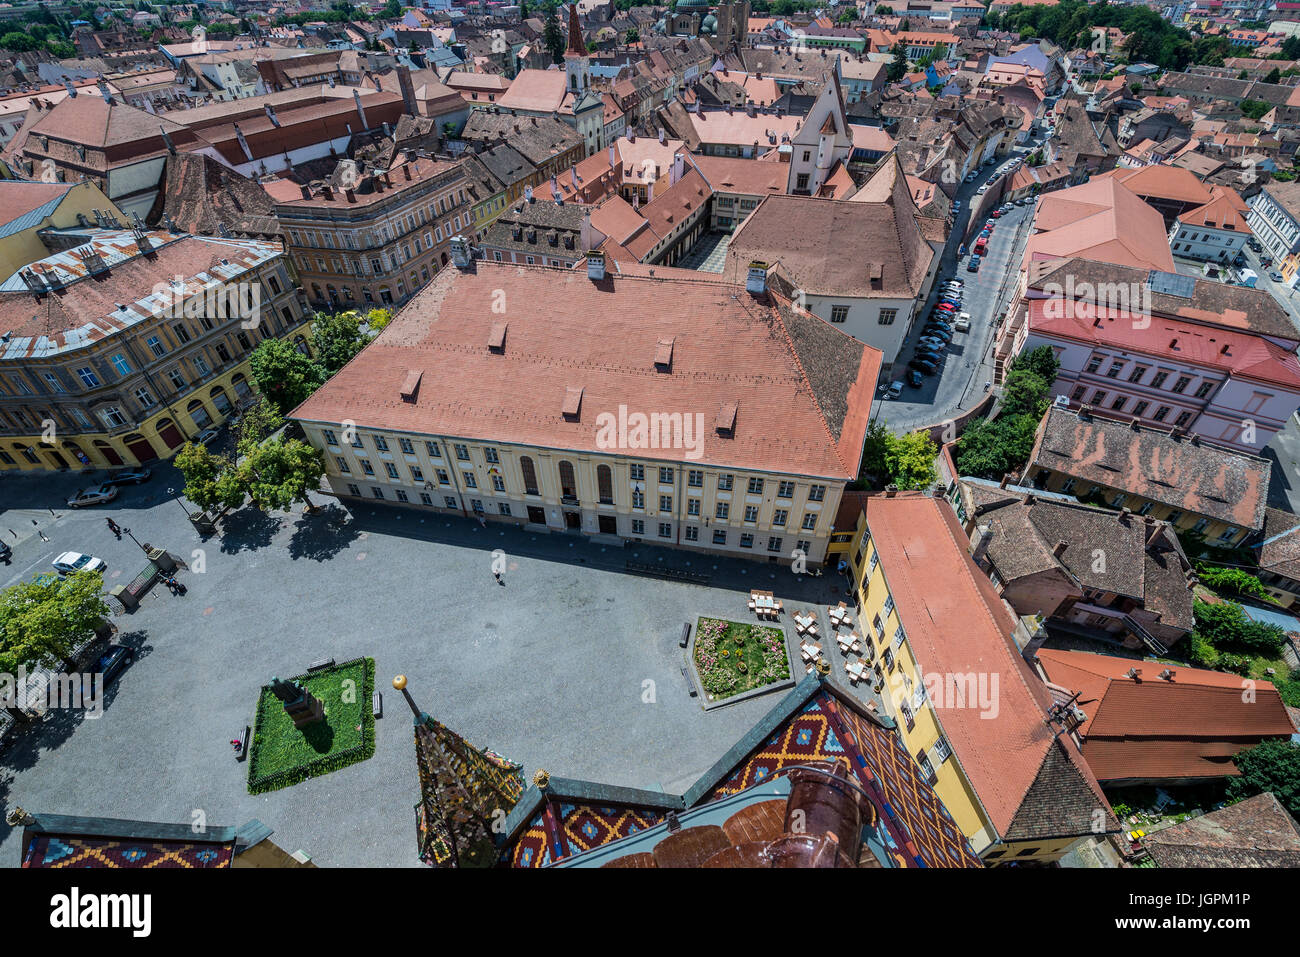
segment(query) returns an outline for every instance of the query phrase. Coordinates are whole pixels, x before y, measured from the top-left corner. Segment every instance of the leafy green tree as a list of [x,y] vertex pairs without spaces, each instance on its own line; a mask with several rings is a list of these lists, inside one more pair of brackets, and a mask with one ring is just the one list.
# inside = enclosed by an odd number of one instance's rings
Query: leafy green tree
[[32,52],[40,47],[40,42],[26,33],[14,31],[0,36],[0,48],[13,52]]
[[869,479],[883,479],[887,474],[886,454],[893,436],[884,422],[877,420],[869,424],[866,435],[859,478],[865,482]]
[[559,65],[563,64],[563,55],[566,48],[566,42],[557,17],[554,6],[548,11],[543,30],[543,45],[550,54],[554,64]]
[[1049,385],[1054,382],[1059,371],[1060,364],[1053,349],[1049,346],[1044,345],[1017,355],[1012,361],[1010,371],[1026,371],[1033,372]]
[[229,460],[208,451],[205,446],[187,442],[174,459],[174,463],[185,479],[184,496],[205,512],[216,512],[226,508],[238,508],[244,502],[244,492],[236,472]]
[[284,423],[284,418],[265,397],[259,397],[256,403],[250,406],[241,414],[237,427],[237,448],[241,450],[261,443],[277,431]]
[[303,501],[309,510],[315,508],[308,496],[309,491],[316,489],[325,473],[324,461],[320,452],[305,442],[295,439],[273,438],[249,449],[239,467],[240,481],[247,489],[255,504],[263,510],[287,510],[296,501]]
[[[65,667],[76,648],[91,637],[110,611],[103,599],[103,573],[82,570],[61,577],[51,574],[42,575],[29,582],[20,583],[0,592],[0,673],[13,675],[21,668]],[[26,715],[14,706],[7,711],[18,721],[26,721]]]
[[1013,370],[1006,377],[1001,398],[1001,414],[1009,416],[1027,415],[1036,421],[1042,418],[1051,402],[1051,397],[1048,384],[1036,373],[1026,370]]
[[1240,605],[1232,602],[1210,603],[1196,600],[1193,606],[1196,633],[1217,650],[1269,656],[1278,654],[1285,640],[1285,632],[1276,625],[1251,620],[1245,613]]
[[361,318],[355,310],[332,313],[317,313],[311,324],[312,349],[318,366],[326,379],[332,377],[366,345],[368,340],[360,331]]
[[1271,105],[1264,101],[1250,99],[1246,99],[1240,103],[1239,108],[1243,116],[1252,120],[1258,120],[1272,109]]
[[1300,746],[1288,740],[1269,740],[1237,754],[1233,760],[1241,775],[1228,779],[1226,794],[1231,799],[1239,799],[1270,791],[1293,817],[1300,818]]
[[377,307],[371,309],[366,315],[366,324],[372,333],[377,333],[383,330],[391,321],[393,314],[391,310],[383,308]]
[[282,414],[287,413],[307,399],[324,381],[324,376],[319,366],[312,359],[298,351],[293,344],[281,339],[267,338],[262,341],[250,355],[250,371],[260,393],[268,398]]
[[930,435],[922,430],[899,437],[892,437],[885,454],[886,467],[892,483],[905,490],[916,490],[931,487],[938,480],[934,461],[939,450]]
[[625,35],[625,43],[628,45],[632,45],[640,42],[640,38],[639,31],[635,28],[629,28]]
[[1208,587],[1217,591],[1271,600],[1268,592],[1258,577],[1241,569],[1233,568],[1218,568],[1201,563],[1198,567],[1198,574],[1202,582]]
[[875,15],[880,16],[892,16],[894,12],[893,8],[886,4],[878,4],[874,10]]
[[908,70],[908,63],[904,44],[900,41],[894,44],[893,58],[888,67],[886,76],[889,82],[894,82],[903,78]]
[[1004,475],[1018,472],[1032,452],[1038,421],[1027,415],[1003,416],[994,420],[979,420],[968,427],[962,434],[956,448],[955,463],[960,475],[1000,480]]
[[1268,84],[1279,84],[1281,80],[1281,73],[1280,69],[1275,67],[1266,75],[1263,81]]

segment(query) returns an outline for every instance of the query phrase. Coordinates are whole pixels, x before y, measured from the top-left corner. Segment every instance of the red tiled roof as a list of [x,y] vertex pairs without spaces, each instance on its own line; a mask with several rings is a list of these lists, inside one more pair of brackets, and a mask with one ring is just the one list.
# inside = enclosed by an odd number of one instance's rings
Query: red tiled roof
[[[703,461],[759,470],[850,479],[856,476],[881,354],[774,296],[764,301],[721,279],[626,276],[611,267],[605,280],[595,283],[580,271],[479,262],[472,271],[444,270],[396,316],[380,337],[293,413],[301,420],[335,423],[349,418],[364,427],[428,434],[491,438],[496,442],[587,452],[599,451],[597,416],[620,409],[703,414]],[[415,403],[401,401],[400,384],[413,368],[437,374],[438,389],[424,389]],[[504,296],[510,333],[503,353],[487,348],[491,325],[503,318],[489,307]],[[724,439],[713,430],[718,409],[730,401],[739,406],[734,435]],[[658,372],[653,363],[660,339],[674,339],[672,372]],[[583,389],[578,420],[561,415],[567,394]],[[667,461],[687,460],[688,449],[650,449],[647,455]]]
[[[998,677],[997,707],[983,710],[966,703],[932,700],[944,733],[980,803],[1001,837],[1008,834],[1045,770],[1059,761],[1053,729],[1045,722],[1050,697],[1041,680],[1033,674],[1010,640],[1016,621],[969,556],[966,537],[948,502],[927,495],[902,493],[895,496],[873,495],[866,500],[866,520],[898,613],[921,672],[943,676],[982,675]],[[1100,807],[1107,805],[1072,744],[1062,743],[1066,756]],[[1087,832],[1087,822],[1077,821],[1078,834]]]
[[[1238,675],[1090,653],[1044,649],[1037,656],[1052,683],[1079,693],[1078,706],[1088,717],[1078,728],[1085,740],[1084,755],[1100,780],[1151,779],[1236,775],[1231,756],[1267,738],[1288,737],[1295,731],[1277,690],[1267,681],[1246,682]],[[1167,667],[1173,674],[1172,682],[1158,677]],[[1126,676],[1133,667],[1141,670],[1138,680]]]

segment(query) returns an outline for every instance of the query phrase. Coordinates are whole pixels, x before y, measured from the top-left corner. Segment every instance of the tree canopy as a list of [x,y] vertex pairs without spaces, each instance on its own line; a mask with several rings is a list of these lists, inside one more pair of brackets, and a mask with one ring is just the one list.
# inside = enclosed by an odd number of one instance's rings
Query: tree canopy
[[307,399],[326,379],[320,367],[313,359],[303,354],[291,343],[282,339],[268,338],[261,341],[250,355],[250,372],[259,392],[270,400],[281,414],[287,413]]
[[1239,799],[1270,791],[1293,817],[1300,818],[1300,746],[1288,740],[1269,740],[1237,754],[1233,760],[1241,775],[1227,779],[1227,796],[1231,799]]
[[62,667],[77,647],[92,635],[109,610],[103,599],[103,573],[82,570],[60,577],[53,574],[42,575],[31,581],[17,584],[0,592],[0,673],[14,674],[20,667]]

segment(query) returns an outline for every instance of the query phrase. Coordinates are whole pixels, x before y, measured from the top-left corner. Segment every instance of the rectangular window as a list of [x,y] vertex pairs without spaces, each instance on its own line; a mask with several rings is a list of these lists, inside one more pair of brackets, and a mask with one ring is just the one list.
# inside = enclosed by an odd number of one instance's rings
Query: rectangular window
[[111,356],[111,361],[119,375],[124,376],[130,374],[132,370],[130,365],[122,353],[118,353]]
[[414,482],[419,483],[424,483],[424,476],[421,468],[413,465],[410,468],[411,475]]
[[187,343],[190,339],[190,335],[185,326],[181,323],[175,323],[172,327],[174,333],[178,341],[182,344]]
[[358,497],[362,494],[361,493],[359,488],[356,484],[349,483],[347,486],[350,495]]
[[1187,376],[1180,376],[1176,381],[1176,382],[1172,389],[1176,394],[1182,394],[1190,383],[1191,382],[1191,378]]
[[688,473],[688,483],[689,487],[697,488],[701,488],[703,484],[703,472],[699,470],[690,470]]
[[1096,390],[1092,397],[1092,404],[1099,405],[1103,402],[1107,395],[1107,392],[1102,390]]
[[1123,367],[1124,363],[1122,362],[1115,362],[1108,370],[1106,374],[1108,378],[1117,378]]
[[671,523],[659,523],[658,529],[659,531],[659,537],[667,539],[672,537],[672,527]]
[[684,531],[684,540],[692,542],[697,542],[699,538],[699,530],[697,526],[690,525],[686,527]]
[[408,438],[402,437],[399,440],[399,447],[404,454],[414,454],[413,442]]
[[644,520],[640,519],[633,519],[631,523],[633,535],[644,535]]
[[1177,417],[1175,421],[1175,426],[1182,427],[1188,424],[1192,417],[1192,413],[1189,411],[1182,411]]
[[629,477],[631,481],[644,481],[644,465],[635,463],[629,465]]
[[454,509],[458,507],[458,502],[456,497],[448,495],[444,497],[445,508]]
[[340,473],[350,473],[350,467],[344,457],[340,456],[335,456],[336,462]]
[[476,477],[474,472],[467,470],[462,470],[464,481],[467,488],[475,489],[478,487]]
[[1112,410],[1122,411],[1127,401],[1127,396],[1119,395],[1112,401]]
[[385,463],[386,472],[389,478],[398,480],[399,476],[396,466],[390,462]]
[[418,494],[422,505],[431,507],[434,505],[432,497],[426,492],[422,492]]
[[371,463],[366,459],[358,459],[364,473],[368,476],[372,476],[375,474]]
[[100,383],[99,378],[90,367],[83,367],[76,370],[77,374],[87,388],[96,388]]
[[1088,373],[1096,373],[1098,370],[1104,358],[1100,356],[1094,356],[1090,358],[1085,371]]
[[729,503],[725,502],[717,502],[715,510],[715,517],[719,520],[727,520],[729,516]]
[[1200,383],[1194,393],[1195,398],[1200,399],[1205,398],[1213,388],[1214,383],[1209,381],[1205,381]]
[[824,501],[826,486],[822,484],[812,484],[809,489],[808,500],[811,502],[820,502]]
[[634,487],[632,491],[631,500],[633,509],[643,510],[645,506],[645,500],[643,491]]
[[672,512],[672,496],[668,495],[661,495],[659,498],[659,511],[664,512]]
[[722,529],[718,529],[713,531],[712,542],[716,545],[726,545],[727,541],[727,531]]
[[383,490],[379,487],[371,487],[372,492],[372,496],[376,499],[383,499],[384,497]]
[[1144,366],[1136,366],[1129,374],[1128,380],[1133,383],[1139,383],[1149,368]]
[[453,445],[457,459],[463,461],[469,461],[470,457],[468,449],[466,445],[457,443]]
[[385,452],[389,451],[389,447],[385,438],[380,435],[375,435],[373,438],[374,445],[378,451]]
[[780,481],[778,487],[777,498],[789,499],[793,497],[794,487],[794,483],[789,481]]
[[403,489],[397,489],[395,493],[397,498],[399,502],[405,503],[409,502],[408,494]]
[[155,357],[162,357],[166,351],[161,342],[158,336],[151,336],[146,340],[146,344],[152,352]]
[[491,478],[494,491],[499,492],[505,492],[506,490],[504,479],[500,474],[492,474]]
[[768,552],[777,553],[781,551],[783,538],[774,536],[769,538],[767,549]]
[[752,533],[742,533],[739,542],[739,547],[748,549],[753,547],[754,537]]
[[1160,406],[1157,410],[1153,417],[1154,421],[1163,422],[1171,410],[1169,406]]
[[437,442],[433,441],[426,441],[426,448],[428,455],[432,458],[441,458],[440,448]]
[[155,400],[150,391],[146,388],[141,388],[135,390],[134,394],[136,399],[140,404],[142,408],[150,408],[155,404]]
[[511,516],[511,505],[507,502],[503,502],[498,505],[500,514],[504,516]]
[[777,509],[773,511],[772,524],[777,527],[783,527],[786,525],[788,516],[788,510],[782,509]]
[[499,463],[499,458],[497,450],[491,446],[484,449],[485,461],[491,464],[495,464]]
[[687,512],[688,516],[693,516],[697,517],[700,515],[701,503],[700,499],[696,498],[688,498]]
[[831,311],[831,316],[830,321],[834,323],[843,323],[847,321],[849,310],[849,306],[845,305],[833,305]]
[[186,383],[182,374],[178,369],[172,369],[167,374],[169,379],[174,389],[179,392],[186,388]]
[[1169,373],[1165,371],[1158,371],[1150,384],[1152,388],[1160,388],[1168,377]]
[[818,514],[810,512],[811,513],[805,513],[800,527],[805,530],[813,530],[816,526]]
[[758,495],[762,494],[764,484],[764,480],[760,478],[749,478],[747,492],[752,495]]
[[1135,406],[1133,410],[1133,414],[1138,417],[1142,417],[1149,407],[1149,402],[1145,401],[1139,401]]
[[732,490],[734,476],[730,474],[726,474],[718,476],[718,491],[728,491]]
[[744,511],[744,522],[751,524],[757,522],[759,510],[757,506],[747,505]]
[[660,484],[665,484],[672,485],[674,479],[672,467],[659,467],[659,480]]

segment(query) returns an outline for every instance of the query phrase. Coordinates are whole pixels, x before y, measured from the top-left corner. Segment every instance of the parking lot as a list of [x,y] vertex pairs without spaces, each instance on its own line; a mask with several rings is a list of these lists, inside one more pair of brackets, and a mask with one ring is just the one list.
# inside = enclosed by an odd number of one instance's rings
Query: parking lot
[[965,282],[962,309],[972,317],[969,333],[955,332],[945,351],[939,373],[925,378],[920,388],[905,386],[900,399],[883,400],[879,416],[897,433],[940,422],[973,406],[985,393],[985,384],[992,379],[991,350],[997,317],[1005,311],[1016,284],[1020,261],[1032,222],[1033,204],[1013,208],[995,222],[995,227],[978,273],[967,272],[968,257],[957,257],[957,251],[967,230],[970,198],[987,179],[964,185],[957,197],[964,202],[944,253],[935,288],[900,355],[898,367],[904,370],[916,355],[917,342],[946,281],[955,278]]
[[[110,688],[102,718],[52,711],[35,731],[12,738],[0,756],[0,805],[39,811],[182,823],[201,810],[209,823],[239,825],[256,816],[275,831],[275,841],[290,851],[301,848],[322,865],[416,866],[413,805],[419,797],[409,711],[388,682],[402,672],[418,705],[472,741],[521,762],[528,776],[540,768],[565,777],[681,792],[779,700],[770,694],[706,712],[688,692],[677,641],[683,623],[705,614],[749,622],[748,589],[771,589],[791,608],[843,599],[842,578],[796,576],[785,566],[691,555],[645,546],[621,547],[479,523],[457,516],[364,504],[352,515],[330,499],[316,516],[239,511],[228,518],[225,535],[201,541],[167,490],[177,479],[170,466],[157,467],[150,483],[125,489],[111,505],[51,515],[44,503],[61,501],[85,480],[69,474],[0,476],[0,527],[19,526],[18,513],[44,515],[39,531],[16,543],[10,566],[0,568],[6,586],[45,570],[56,552],[76,548],[106,560],[109,586],[138,572],[145,558],[127,536],[118,542],[104,520],[110,516],[142,540],[162,545],[190,566],[179,575],[189,592],[181,598],[156,585],[135,614],[117,616],[118,641],[136,649],[136,659]],[[260,687],[274,676],[292,676],[320,657],[345,658],[374,656],[385,709],[374,758],[283,790],[251,797],[229,743],[250,721]],[[627,574],[626,560],[687,562],[713,576],[706,586]],[[18,865],[17,838],[0,822],[0,867]],[[499,548],[509,561],[501,586],[492,578],[492,552]]]

